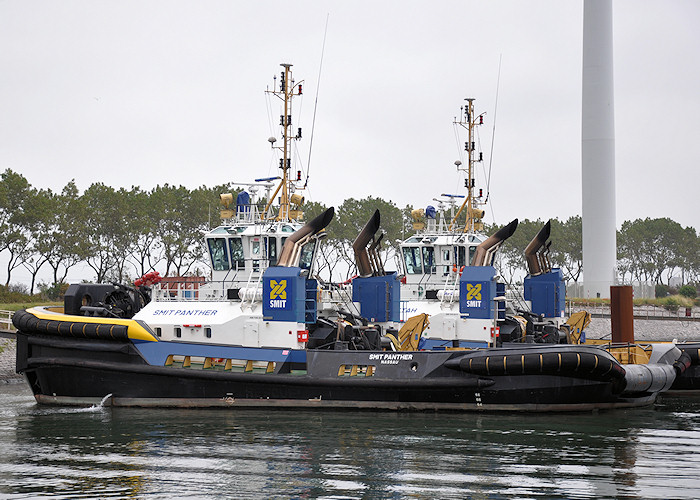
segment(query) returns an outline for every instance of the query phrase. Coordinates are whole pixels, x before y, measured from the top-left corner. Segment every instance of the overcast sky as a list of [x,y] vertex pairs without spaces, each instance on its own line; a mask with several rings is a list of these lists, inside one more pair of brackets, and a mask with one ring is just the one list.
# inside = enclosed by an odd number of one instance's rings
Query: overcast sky
[[[271,121],[265,90],[283,62],[292,63],[296,81],[304,79],[304,98],[295,104],[305,134],[298,153],[306,170],[316,88],[320,84],[307,198],[337,207],[345,198],[382,197],[400,205],[425,206],[441,193],[464,193],[464,183],[453,163],[463,154],[463,144],[456,142],[453,121],[466,97],[474,97],[477,112],[487,112],[479,137],[487,165],[491,162],[491,201],[486,220],[504,223],[513,218],[564,218],[581,213],[581,88],[583,1],[296,1],[288,2],[198,1],[0,0],[0,170],[10,168],[24,175],[32,185],[58,191],[73,178],[81,190],[98,181],[114,187],[137,185],[146,190],[163,183],[192,187],[250,180],[277,172],[267,138],[278,131],[279,113],[274,102]],[[700,2],[689,0],[615,0],[613,7],[615,82],[617,221],[648,217],[667,217],[700,230],[700,147]],[[326,19],[328,24],[322,73],[318,75]],[[476,183],[485,188],[481,170]]]

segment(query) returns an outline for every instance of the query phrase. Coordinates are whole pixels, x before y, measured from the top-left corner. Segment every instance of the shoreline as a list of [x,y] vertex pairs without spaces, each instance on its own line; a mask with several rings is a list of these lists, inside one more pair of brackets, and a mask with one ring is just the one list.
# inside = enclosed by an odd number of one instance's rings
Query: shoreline
[[[680,342],[687,341],[700,341],[700,321],[684,321],[682,316],[677,318],[651,319],[641,319],[646,315],[659,315],[660,311],[656,308],[649,306],[634,306],[635,317],[633,323],[635,341],[641,342],[650,341],[671,341],[675,339]],[[592,339],[610,339],[612,330],[609,307],[599,308],[575,308],[573,312],[580,310],[586,310],[592,314],[603,313],[607,317],[593,317],[589,326],[585,329],[586,337]],[[698,314],[698,308],[693,308],[692,314],[695,319]]]
[[0,337],[0,346],[4,347],[4,349],[0,355],[0,384],[16,384],[24,382],[24,377],[15,373],[16,357],[16,341],[10,338]]

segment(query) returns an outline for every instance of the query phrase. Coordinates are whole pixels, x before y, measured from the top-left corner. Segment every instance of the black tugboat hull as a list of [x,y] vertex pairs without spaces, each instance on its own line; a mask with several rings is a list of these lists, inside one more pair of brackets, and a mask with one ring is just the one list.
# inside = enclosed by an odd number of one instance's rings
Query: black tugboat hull
[[[390,410],[507,411],[576,411],[648,405],[654,402],[656,393],[624,394],[619,379],[593,380],[580,376],[564,376],[556,374],[483,375],[447,368],[445,362],[460,356],[463,352],[428,352],[396,353],[356,351],[307,351],[307,371],[284,373],[251,373],[149,365],[130,340],[116,341],[81,340],[23,334],[18,332],[17,367],[26,377],[38,403],[58,405],[87,405],[101,403],[113,406],[166,407],[299,408],[344,408]],[[365,368],[370,365],[381,367],[372,375],[339,375],[338,366]]]

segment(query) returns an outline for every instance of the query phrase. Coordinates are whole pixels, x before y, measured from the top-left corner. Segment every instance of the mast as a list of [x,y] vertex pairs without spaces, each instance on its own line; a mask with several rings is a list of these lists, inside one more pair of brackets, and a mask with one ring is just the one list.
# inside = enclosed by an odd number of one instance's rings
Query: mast
[[448,229],[451,230],[455,227],[457,219],[466,207],[466,221],[463,232],[475,232],[483,229],[483,224],[481,221],[484,215],[484,210],[479,209],[479,205],[483,205],[481,191],[478,197],[474,195],[475,183],[474,172],[475,163],[483,161],[483,153],[479,152],[478,159],[476,156],[475,149],[474,130],[477,125],[482,125],[484,113],[474,117],[473,98],[466,98],[467,105],[460,108],[460,119],[453,122],[467,130],[467,141],[465,144],[465,150],[467,153],[467,168],[461,167],[462,162],[458,160],[455,163],[458,170],[465,171],[467,175],[465,182],[467,193],[466,197],[456,214],[452,220]]
[[[282,172],[280,183],[274,193],[269,199],[261,217],[266,218],[269,209],[276,196],[280,193],[280,206],[275,221],[288,221],[298,219],[301,215],[301,210],[291,209],[291,204],[303,205],[303,197],[297,194],[293,194],[294,188],[294,179],[290,176],[291,162],[292,141],[301,139],[301,128],[298,128],[297,135],[292,135],[291,131],[292,121],[292,101],[294,97],[302,94],[302,81],[295,84],[291,70],[292,64],[282,63],[281,65],[284,69],[281,73],[279,89],[273,84],[273,90],[266,90],[266,93],[272,94],[283,100],[283,113],[280,117],[280,125],[282,129],[282,143],[279,147],[275,145],[276,140],[273,136],[269,139],[273,149],[281,150],[280,168]],[[300,174],[296,178],[299,180]]]

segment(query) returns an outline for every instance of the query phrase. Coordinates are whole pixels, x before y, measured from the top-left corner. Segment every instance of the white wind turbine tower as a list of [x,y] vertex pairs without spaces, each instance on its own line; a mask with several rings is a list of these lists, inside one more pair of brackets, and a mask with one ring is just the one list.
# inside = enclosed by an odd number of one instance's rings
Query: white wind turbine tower
[[615,149],[614,134],[613,44],[612,35],[612,0],[584,0],[583,44],[582,119],[582,205],[583,243],[583,280],[585,297],[609,298],[610,286],[615,283],[616,267]]

